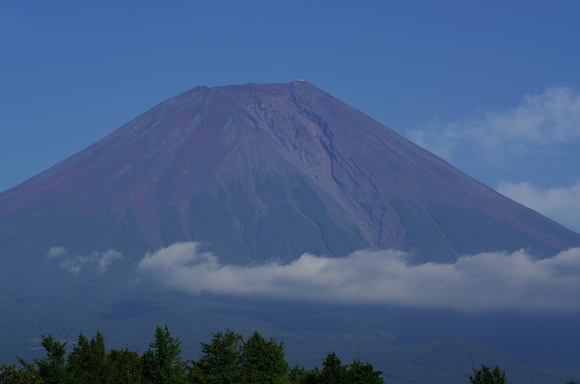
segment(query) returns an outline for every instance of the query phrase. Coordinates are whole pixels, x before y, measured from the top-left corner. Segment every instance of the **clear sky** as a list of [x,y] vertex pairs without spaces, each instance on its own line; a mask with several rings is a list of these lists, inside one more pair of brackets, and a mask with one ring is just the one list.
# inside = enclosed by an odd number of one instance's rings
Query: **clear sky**
[[580,21],[580,0],[538,1],[334,1],[270,0],[266,1],[120,0],[0,0],[0,191],[8,189],[81,150],[162,101],[198,85],[212,86],[249,83],[283,83],[303,78],[437,154],[471,176],[580,232]]

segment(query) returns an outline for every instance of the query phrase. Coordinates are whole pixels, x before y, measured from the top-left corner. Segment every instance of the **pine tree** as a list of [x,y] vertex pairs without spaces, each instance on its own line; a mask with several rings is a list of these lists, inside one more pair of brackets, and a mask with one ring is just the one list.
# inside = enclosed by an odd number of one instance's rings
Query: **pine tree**
[[157,326],[154,336],[155,341],[149,345],[151,348],[143,354],[145,376],[154,384],[168,384],[181,383],[185,382],[184,377],[183,370],[180,364],[181,356],[180,340],[171,336],[167,324],[162,328]]
[[238,382],[238,378],[241,361],[241,347],[243,340],[243,336],[227,329],[224,332],[212,333],[212,338],[210,343],[206,343],[200,342],[202,353],[198,361],[194,362],[190,372],[190,380],[195,383],[210,384],[229,384]]
[[110,366],[111,372],[110,378],[112,383],[138,383],[142,382],[143,359],[137,352],[131,351],[127,348],[120,350],[111,350],[108,355],[107,360]]
[[384,380],[381,378],[382,372],[374,369],[373,365],[370,363],[364,363],[359,359],[355,359],[352,363],[347,366],[347,382],[353,384],[384,384]]
[[43,382],[32,364],[21,362],[23,366],[21,368],[17,368],[16,365],[4,365],[0,366],[0,384],[42,384]]
[[98,330],[94,337],[89,341],[83,334],[79,334],[78,339],[67,359],[67,371],[71,382],[81,384],[85,383],[90,384],[99,384],[107,381],[110,373],[105,344],[105,340],[103,334]]
[[334,351],[333,353],[329,353],[325,359],[323,359],[323,367],[320,374],[319,378],[319,382],[323,384],[340,384],[347,383],[347,372],[346,367],[341,365],[341,361],[338,357]]
[[240,371],[242,382],[250,383],[271,384],[277,383],[288,374],[289,368],[288,364],[285,360],[284,346],[284,342],[277,343],[273,338],[266,340],[258,332],[254,332],[244,343],[241,350],[241,364]]
[[48,384],[59,384],[67,382],[66,365],[65,367],[66,359],[65,360],[66,351],[65,346],[67,342],[60,342],[50,334],[47,336],[42,336],[41,344],[46,351],[46,356],[40,360],[34,359],[35,364],[38,368],[39,375],[44,382]]
[[505,371],[500,370],[499,366],[492,368],[482,365],[480,369],[476,370],[475,368],[472,368],[474,376],[469,375],[469,379],[471,384],[505,384],[507,383]]

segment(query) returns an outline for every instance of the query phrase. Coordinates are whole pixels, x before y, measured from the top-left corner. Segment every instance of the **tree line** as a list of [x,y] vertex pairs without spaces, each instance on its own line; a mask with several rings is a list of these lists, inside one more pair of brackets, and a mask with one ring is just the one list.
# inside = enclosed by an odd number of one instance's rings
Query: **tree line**
[[[30,363],[18,357],[19,365],[0,365],[0,384],[112,384],[121,383],[144,384],[239,384],[243,383],[264,384],[384,384],[381,371],[374,369],[373,365],[356,359],[350,364],[343,365],[336,353],[329,353],[322,361],[322,367],[309,370],[297,365],[291,369],[285,359],[284,342],[272,338],[266,339],[256,331],[246,339],[241,335],[229,329],[213,334],[209,343],[201,342],[201,354],[198,360],[182,360],[179,338],[172,337],[167,325],[156,328],[150,348],[142,354],[128,349],[106,351],[104,335],[98,331],[90,340],[81,333],[68,355],[65,342],[59,341],[51,335],[43,336],[41,343],[46,352],[45,356]],[[483,365],[478,369],[473,368],[468,380],[472,384],[507,384],[506,373],[496,366],[492,368]],[[571,379],[565,384],[580,384]]]
[[[506,373],[497,366],[491,368],[487,366],[483,365],[478,369],[472,368],[473,375],[469,375],[469,382],[472,384],[507,384]],[[576,381],[571,379],[565,383],[568,384],[580,384]]]
[[43,336],[41,343],[46,352],[44,357],[27,362],[17,357],[19,365],[0,365],[0,384],[17,383],[76,384],[131,383],[154,384],[180,384],[184,383],[205,384],[232,384],[245,383],[268,384],[384,384],[380,371],[374,369],[373,365],[356,359],[350,364],[343,365],[336,353],[329,353],[322,361],[322,367],[309,370],[299,366],[291,368],[285,359],[284,342],[265,338],[257,332],[246,338],[231,330],[215,333],[208,344],[201,342],[201,354],[198,360],[182,360],[179,338],[173,337],[166,325],[156,328],[150,348],[142,354],[128,349],[106,351],[104,334],[97,332],[90,340],[81,333],[69,354],[66,348],[67,342],[59,341],[51,335]]

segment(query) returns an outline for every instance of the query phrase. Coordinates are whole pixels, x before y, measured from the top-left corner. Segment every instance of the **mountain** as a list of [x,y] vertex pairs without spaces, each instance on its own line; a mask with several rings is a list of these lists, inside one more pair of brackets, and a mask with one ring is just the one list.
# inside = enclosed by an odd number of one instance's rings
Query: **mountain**
[[464,254],[525,248],[543,257],[580,244],[579,235],[503,196],[466,175],[357,110],[303,80],[284,84],[253,84],[208,88],[199,86],[162,103],[82,151],[25,182],[0,194],[0,240],[5,254],[44,255],[51,246],[64,246],[75,252],[105,251],[112,248],[136,259],[148,251],[158,249],[178,241],[198,240],[225,262],[239,264],[272,259],[292,260],[307,252],[319,255],[342,256],[361,248],[385,249],[393,248],[411,252],[415,262],[434,261],[449,262]]
[[580,243],[580,235],[506,198],[447,164],[374,120],[303,80],[285,84],[255,84],[209,88],[200,86],[164,102],[71,157],[27,181],[0,194],[0,328],[3,332],[0,363],[14,364],[17,355],[29,360],[44,356],[39,341],[41,333],[72,342],[80,332],[90,336],[100,329],[107,337],[107,348],[146,350],[156,325],[167,323],[175,336],[181,337],[184,359],[197,359],[200,341],[209,341],[210,333],[228,328],[247,335],[256,330],[266,336],[286,340],[288,362],[311,368],[320,363],[320,357],[335,350],[345,363],[357,357],[384,371],[387,383],[464,383],[473,366],[497,364],[507,372],[511,384],[563,383],[570,377],[580,377],[577,325],[580,317],[577,313],[532,313],[498,312],[467,314],[445,309],[424,310],[393,305],[339,305],[211,294],[189,295],[165,288],[141,273],[135,266],[147,253],[180,241],[196,240],[219,257],[220,264],[254,265],[269,260],[292,262],[305,252],[340,257],[356,250],[394,248],[407,251],[411,262],[453,262],[458,256],[496,250],[509,251],[526,248],[527,253],[546,258]]

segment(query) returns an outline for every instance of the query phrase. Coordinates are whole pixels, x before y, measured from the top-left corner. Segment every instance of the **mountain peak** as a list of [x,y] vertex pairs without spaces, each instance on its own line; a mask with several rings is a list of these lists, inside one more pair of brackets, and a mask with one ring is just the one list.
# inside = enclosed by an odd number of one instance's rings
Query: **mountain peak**
[[[194,88],[162,103],[80,152],[20,185],[0,194],[0,224],[4,226],[4,236],[15,236],[13,231],[34,227],[53,245],[67,245],[73,247],[120,248],[129,253],[166,246],[175,241],[199,240],[226,261],[240,263],[278,258],[294,259],[306,252],[340,257],[361,248],[394,248],[412,252],[418,261],[450,261],[462,254],[528,248],[547,255],[580,244],[579,235],[512,201],[465,175],[442,160],[405,139],[391,130],[304,80],[285,84],[254,84]],[[27,245],[40,243],[27,237]]]

